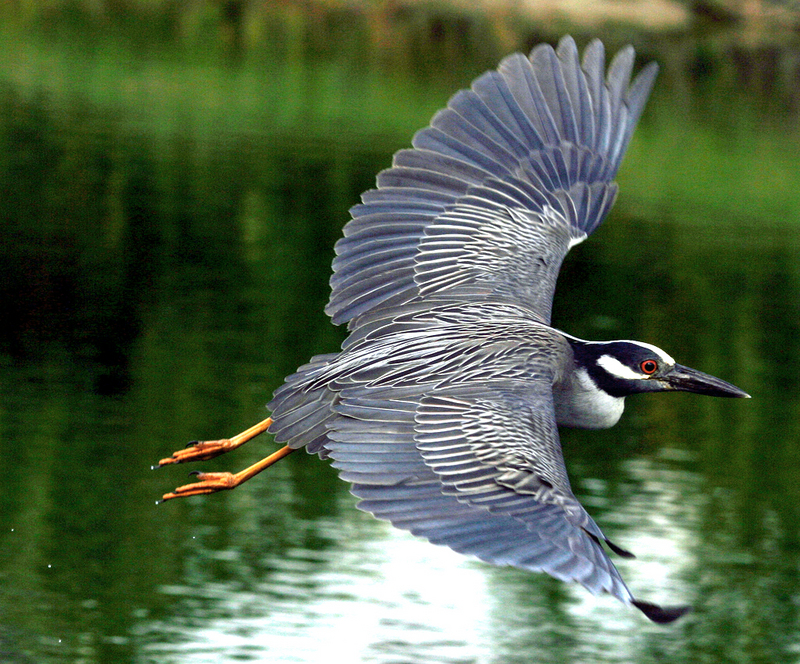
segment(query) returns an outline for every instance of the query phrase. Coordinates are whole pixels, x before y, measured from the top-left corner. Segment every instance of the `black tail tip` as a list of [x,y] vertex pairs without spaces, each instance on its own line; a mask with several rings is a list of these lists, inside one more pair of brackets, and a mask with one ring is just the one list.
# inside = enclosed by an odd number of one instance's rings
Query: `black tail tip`
[[662,607],[652,603],[635,600],[631,604],[642,611],[647,618],[652,621],[659,624],[668,624],[676,620],[687,613],[691,611],[691,606]]

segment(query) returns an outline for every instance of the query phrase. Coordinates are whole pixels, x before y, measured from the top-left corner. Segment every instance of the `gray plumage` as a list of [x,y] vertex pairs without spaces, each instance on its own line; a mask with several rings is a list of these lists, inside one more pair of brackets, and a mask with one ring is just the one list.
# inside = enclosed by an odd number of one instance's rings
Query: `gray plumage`
[[[397,152],[392,167],[378,175],[378,188],[365,193],[336,248],[329,313],[336,324],[348,322],[350,330],[357,327],[360,314],[417,298],[436,295],[455,300],[490,297],[527,305],[540,321],[548,323],[557,274],[570,242],[580,241],[597,227],[613,203],[617,188],[612,181],[658,71],[654,63],[646,66],[629,87],[634,54],[630,46],[617,54],[604,80],[604,48],[595,40],[585,50],[582,68],[574,41],[565,37],[556,51],[545,44],[534,49],[528,59],[518,53],[505,59],[497,70],[478,77],[470,90],[459,92],[412,141],[414,149]],[[553,234],[561,240],[557,243],[543,242],[539,238]]]
[[[635,342],[619,342],[610,360],[602,345],[583,342],[548,326],[557,275],[567,251],[595,230],[612,205],[617,189],[613,179],[656,76],[656,64],[649,64],[632,80],[633,48],[622,49],[605,73],[603,45],[593,40],[580,62],[574,41],[567,36],[555,50],[543,44],[526,57],[514,54],[455,96],[413,140],[413,148],[396,153],[392,167],[378,175],[376,189],[366,192],[337,244],[329,312],[335,323],[347,323],[350,334],[340,353],[319,356],[290,376],[270,403],[276,440],[332,459],[342,478],[352,483],[361,508],[415,534],[492,563],[537,570],[636,605],[654,621],[669,622],[686,609],[663,609],[634,599],[603,547],[604,534],[571,492],[556,425],[611,426],[620,415],[625,393],[679,388],[669,386],[669,372],[680,369],[663,351]],[[637,376],[650,352],[660,370]],[[716,393],[733,387],[715,378]],[[607,542],[616,553],[630,554]]]
[[525,308],[501,303],[442,302],[434,306],[420,300],[366,317],[342,354],[320,356],[289,379],[271,402],[275,439],[333,459],[342,479],[353,483],[353,493],[364,500],[358,506],[420,536],[490,562],[546,571],[557,578],[580,582],[594,592],[607,591],[626,601],[634,600],[599,543],[605,536],[571,492],[559,441],[553,402],[553,385],[564,381],[564,367],[571,364],[572,348],[560,333],[532,319]]

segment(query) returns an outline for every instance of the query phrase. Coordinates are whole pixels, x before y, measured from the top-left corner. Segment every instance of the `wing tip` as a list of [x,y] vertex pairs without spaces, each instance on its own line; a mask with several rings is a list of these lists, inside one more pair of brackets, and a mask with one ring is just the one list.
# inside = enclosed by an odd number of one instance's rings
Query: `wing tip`
[[615,544],[606,538],[604,541],[611,551],[623,558],[630,559],[635,559],[636,557],[633,553]]
[[691,611],[692,607],[688,605],[664,607],[648,602],[634,600],[630,603],[642,612],[651,621],[658,624],[670,624]]

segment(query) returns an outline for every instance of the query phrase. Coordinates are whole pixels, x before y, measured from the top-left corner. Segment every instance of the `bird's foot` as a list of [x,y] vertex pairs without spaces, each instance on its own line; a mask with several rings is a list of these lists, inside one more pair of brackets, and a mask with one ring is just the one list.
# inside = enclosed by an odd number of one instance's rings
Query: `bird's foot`
[[164,495],[157,503],[161,503],[174,498],[215,493],[220,491],[233,489],[256,475],[286,456],[295,450],[287,445],[272,454],[238,473],[222,472],[200,472],[196,471],[191,474],[196,476],[198,481],[178,487],[173,491]]
[[199,472],[195,471],[189,475],[195,475],[198,481],[177,487],[174,491],[163,495],[159,503],[175,498],[197,495],[203,495],[236,488],[243,480],[238,481],[235,474],[228,472]]
[[169,457],[161,459],[158,463],[157,467],[173,464],[202,460],[209,460],[235,448],[230,438],[211,441],[193,441],[187,444],[186,448],[178,450]]
[[178,450],[169,457],[160,460],[155,468],[167,465],[202,460],[208,460],[216,457],[242,445],[266,430],[272,422],[272,418],[268,418],[232,438],[208,441],[191,441],[184,449]]

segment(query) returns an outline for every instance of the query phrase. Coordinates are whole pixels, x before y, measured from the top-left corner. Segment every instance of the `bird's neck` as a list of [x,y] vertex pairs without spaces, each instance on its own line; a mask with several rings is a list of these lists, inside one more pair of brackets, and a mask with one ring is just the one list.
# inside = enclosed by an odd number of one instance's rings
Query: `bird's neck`
[[585,341],[562,332],[565,339],[569,342],[573,355],[562,378],[554,387],[554,398],[557,423],[562,426],[591,429],[601,429],[613,427],[620,418],[624,409],[624,396],[613,396],[606,391],[600,388],[587,369],[602,350],[604,343]]
[[593,382],[585,369],[576,369],[567,376],[563,382],[554,386],[554,396],[556,419],[559,425],[568,427],[592,429],[602,429],[614,426],[620,418],[624,409],[624,397],[613,396],[602,390]]

